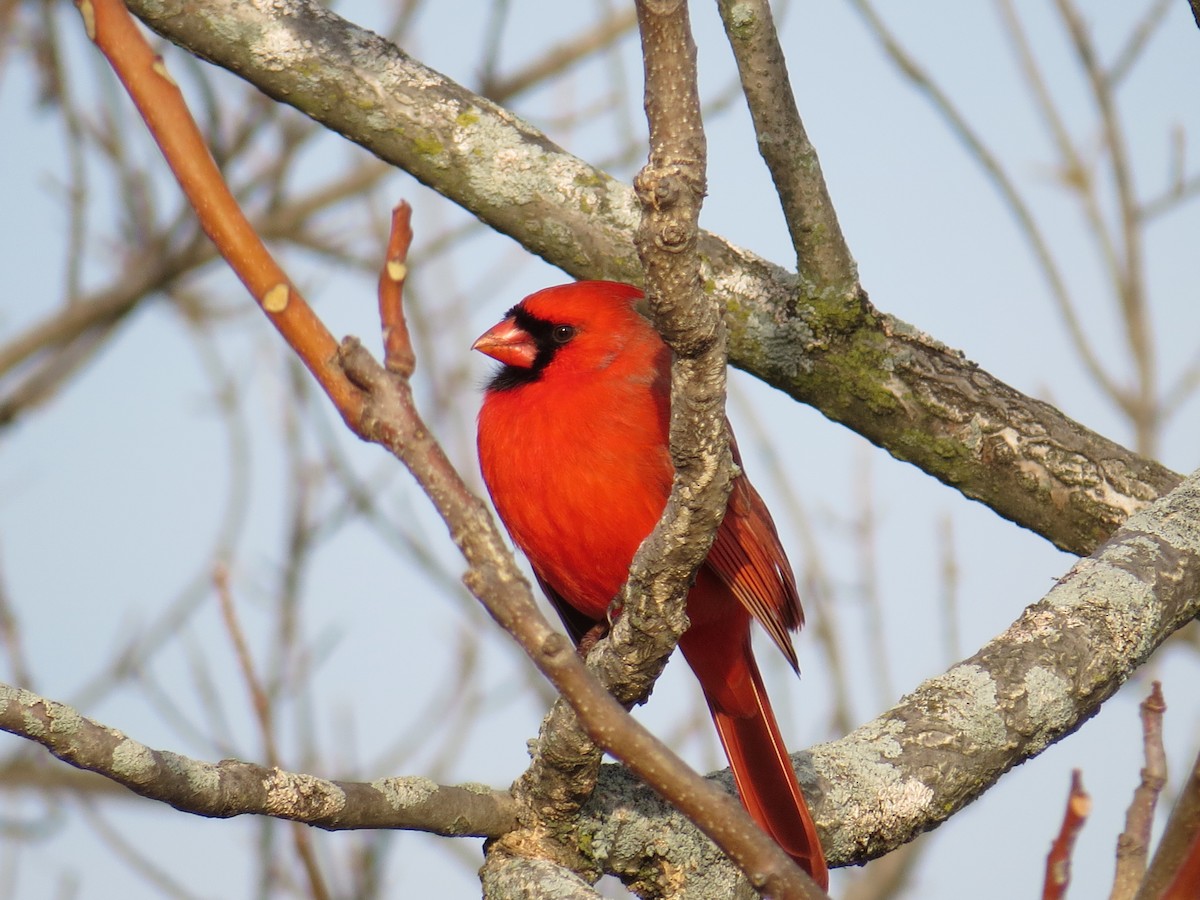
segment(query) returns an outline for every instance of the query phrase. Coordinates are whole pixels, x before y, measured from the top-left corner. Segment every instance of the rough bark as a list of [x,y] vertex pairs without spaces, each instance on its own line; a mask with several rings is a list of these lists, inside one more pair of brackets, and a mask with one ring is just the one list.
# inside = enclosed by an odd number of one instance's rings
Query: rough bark
[[444,786],[422,777],[383,778],[369,783],[332,780],[231,759],[210,763],[146,746],[125,734],[86,717],[70,707],[16,687],[0,684],[0,729],[39,742],[59,759],[85,770],[97,772],[141,796],[166,803],[183,811],[214,819],[255,813],[305,822],[327,830],[359,829],[368,827],[412,829],[453,836],[483,836],[514,828],[518,806],[509,794],[480,785]]

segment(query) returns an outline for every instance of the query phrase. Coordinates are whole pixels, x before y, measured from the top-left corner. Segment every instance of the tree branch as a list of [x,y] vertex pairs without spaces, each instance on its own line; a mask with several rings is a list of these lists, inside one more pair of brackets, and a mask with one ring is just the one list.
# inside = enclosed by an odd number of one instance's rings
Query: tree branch
[[1083,788],[1080,770],[1076,769],[1073,773],[1067,802],[1059,832],[1053,841],[1047,858],[1046,871],[1043,886],[1043,900],[1062,900],[1066,895],[1070,882],[1072,855],[1077,838],[1091,810],[1091,798]]
[[1167,766],[1162,734],[1162,720],[1166,708],[1159,681],[1154,681],[1150,695],[1139,705],[1142,723],[1145,764],[1141,771],[1141,780],[1127,809],[1125,829],[1118,838],[1114,884],[1109,900],[1132,900],[1145,876],[1157,801],[1167,779]]
[[760,153],[773,178],[796,253],[800,288],[804,295],[824,295],[831,304],[850,304],[851,315],[860,298],[857,270],[839,224],[816,154],[801,120],[768,0],[720,0],[719,7],[725,30],[737,62],[740,79],[754,125]]
[[235,760],[207,763],[141,744],[120,731],[83,716],[70,707],[22,689],[0,683],[0,729],[38,742],[64,762],[102,775],[144,797],[169,804],[182,811],[214,819],[256,814],[303,822],[325,829],[400,828],[453,836],[495,836],[514,828],[518,806],[509,794],[477,785],[443,786],[421,777],[384,778],[368,783],[330,780]]
[[[1179,475],[1086,429],[1048,405],[1022,395],[966,360],[963,355],[861,301],[852,307],[823,305],[819,294],[803,292],[795,276],[715,236],[702,233],[699,244],[705,288],[727,307],[731,361],[999,513],[1073,553],[1089,553],[1129,514],[1178,484]],[[255,3],[214,0],[202,5],[131,0],[130,7],[151,27],[195,53],[237,73],[260,88],[407,171],[574,276],[642,280],[632,241],[639,218],[630,188],[561,150],[531,126],[408,57],[393,45],[341,19],[312,0],[283,0]]]

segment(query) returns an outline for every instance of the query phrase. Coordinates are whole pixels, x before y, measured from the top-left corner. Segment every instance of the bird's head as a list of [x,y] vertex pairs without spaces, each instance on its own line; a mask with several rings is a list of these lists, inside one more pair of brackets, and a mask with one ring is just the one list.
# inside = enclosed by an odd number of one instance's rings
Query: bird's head
[[585,281],[548,288],[532,294],[508,311],[505,318],[478,338],[472,347],[505,365],[489,385],[490,390],[507,390],[548,377],[587,376],[610,370],[618,371],[656,368],[667,349],[647,319],[639,312],[644,297],[638,288],[618,282]]

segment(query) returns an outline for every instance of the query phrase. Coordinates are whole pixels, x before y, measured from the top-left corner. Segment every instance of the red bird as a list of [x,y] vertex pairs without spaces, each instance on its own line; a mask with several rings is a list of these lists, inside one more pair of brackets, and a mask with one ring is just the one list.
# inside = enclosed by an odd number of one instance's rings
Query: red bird
[[[581,282],[545,289],[526,298],[472,346],[505,365],[488,384],[478,422],[478,447],[482,473],[495,507],[575,642],[606,618],[639,545],[661,518],[674,476],[668,448],[671,352],[638,308],[643,295],[636,287],[612,282]],[[794,577],[765,504],[744,474],[734,479],[726,514],[686,601],[690,625],[678,644],[702,687],[744,805],[753,818],[824,890],[829,882],[824,855],[771,708],[751,649],[750,621],[757,618],[798,672],[797,658],[788,632],[804,622]]]

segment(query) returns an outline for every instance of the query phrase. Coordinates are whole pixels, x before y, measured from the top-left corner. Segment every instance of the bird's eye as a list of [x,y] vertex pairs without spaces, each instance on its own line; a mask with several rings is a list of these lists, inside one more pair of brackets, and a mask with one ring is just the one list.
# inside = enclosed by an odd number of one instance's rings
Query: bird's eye
[[564,344],[570,341],[576,335],[576,328],[570,325],[559,325],[554,327],[552,334],[554,341],[559,344]]

